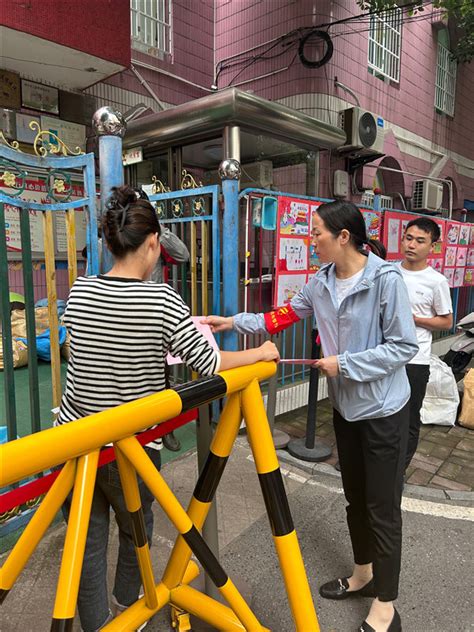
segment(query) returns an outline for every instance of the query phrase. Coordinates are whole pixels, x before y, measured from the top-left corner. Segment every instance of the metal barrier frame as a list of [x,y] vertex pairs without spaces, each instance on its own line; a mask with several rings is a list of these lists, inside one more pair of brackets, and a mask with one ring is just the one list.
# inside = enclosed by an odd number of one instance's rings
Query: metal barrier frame
[[[8,443],[1,447],[2,468],[0,486],[7,485],[67,461],[60,474],[3,565],[0,577],[0,602],[6,597],[67,495],[73,489],[72,502],[58,582],[51,631],[72,631],[100,447],[113,441],[126,502],[133,527],[134,542],[145,595],[104,627],[104,631],[115,632],[136,629],[166,605],[189,613],[226,632],[240,631],[269,632],[257,619],[200,534],[240,426],[242,415],[245,419],[250,443],[296,630],[319,632],[319,626],[258,382],[269,378],[276,373],[276,364],[260,362],[189,383]],[[207,460],[198,480],[187,512],[180,504],[133,434],[154,424],[159,424],[187,410],[226,396],[227,400],[215,433]],[[179,533],[161,581],[155,583],[136,476],[138,472]],[[191,558],[193,552],[230,607],[224,605],[188,585],[200,572]]]

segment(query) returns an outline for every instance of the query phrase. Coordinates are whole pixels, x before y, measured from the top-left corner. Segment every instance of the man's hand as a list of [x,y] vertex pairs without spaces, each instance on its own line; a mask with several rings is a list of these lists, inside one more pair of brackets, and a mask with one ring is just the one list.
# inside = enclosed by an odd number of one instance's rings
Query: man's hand
[[227,317],[217,316],[212,315],[204,318],[199,322],[209,325],[211,329],[211,331],[215,333],[223,331],[232,330],[233,328],[233,317]]
[[337,356],[333,355],[326,358],[319,359],[314,362],[314,366],[319,369],[321,373],[328,377],[336,377],[339,373],[339,367],[337,359]]
[[280,361],[280,355],[278,349],[274,343],[270,341],[266,341],[258,348],[259,353],[260,351],[261,356],[260,361]]

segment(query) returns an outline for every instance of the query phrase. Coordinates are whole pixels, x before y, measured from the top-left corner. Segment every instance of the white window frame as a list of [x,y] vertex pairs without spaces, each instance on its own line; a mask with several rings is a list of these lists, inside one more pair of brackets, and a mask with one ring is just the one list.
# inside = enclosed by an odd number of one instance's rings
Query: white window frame
[[435,106],[436,110],[454,118],[455,103],[456,85],[457,64],[456,60],[451,58],[451,50],[438,41],[435,93]]
[[131,16],[131,31],[132,47],[137,50],[150,54],[162,57],[166,54],[172,54],[172,0],[130,0]]
[[371,15],[370,20],[368,56],[368,65],[371,73],[377,75],[381,75],[385,78],[399,84],[400,78],[401,52],[402,32],[402,10],[398,7],[378,14]]
[[[365,205],[373,207],[374,203],[375,194],[374,194],[373,190],[369,189],[364,191],[361,200],[361,205]],[[394,209],[394,197],[385,195],[380,195],[380,209]]]

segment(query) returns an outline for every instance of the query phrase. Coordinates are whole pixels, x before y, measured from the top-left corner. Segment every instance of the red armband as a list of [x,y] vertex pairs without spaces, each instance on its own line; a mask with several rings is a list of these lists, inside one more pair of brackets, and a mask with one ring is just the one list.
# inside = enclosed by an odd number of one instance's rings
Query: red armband
[[288,304],[271,311],[264,314],[264,318],[267,331],[271,334],[274,334],[289,327],[300,319],[292,307]]
[[163,246],[162,244],[161,247],[161,255],[166,264],[169,264],[178,265],[178,262],[170,256]]

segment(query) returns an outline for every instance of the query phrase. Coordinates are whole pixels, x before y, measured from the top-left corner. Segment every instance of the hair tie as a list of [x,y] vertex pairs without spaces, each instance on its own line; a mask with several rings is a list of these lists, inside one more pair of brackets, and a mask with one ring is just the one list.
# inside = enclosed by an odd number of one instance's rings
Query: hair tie
[[119,204],[117,208],[122,211],[122,216],[119,229],[119,232],[122,232],[124,230],[127,213],[130,207],[129,203],[124,207]]

